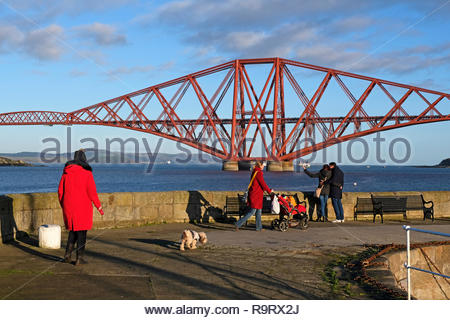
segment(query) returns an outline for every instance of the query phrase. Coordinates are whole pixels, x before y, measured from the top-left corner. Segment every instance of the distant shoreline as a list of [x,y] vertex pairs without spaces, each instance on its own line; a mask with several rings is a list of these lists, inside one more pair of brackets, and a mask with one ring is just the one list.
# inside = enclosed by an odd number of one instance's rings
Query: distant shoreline
[[[147,154],[139,154],[136,160],[136,155],[128,153],[112,152],[108,154],[103,150],[98,150],[99,154],[95,161],[90,161],[91,164],[96,165],[122,164],[125,165],[148,165],[150,160],[153,162],[153,165],[188,165],[188,164],[199,165],[203,164],[208,165],[221,165],[221,161],[216,160],[207,155],[194,154],[190,158],[186,159],[186,155],[180,154],[175,154],[159,153],[154,159],[150,159]],[[0,153],[0,162],[0,166],[40,167],[55,164],[65,164],[70,158],[70,154],[55,154],[47,155],[52,159],[57,159],[57,162],[46,163],[42,161],[40,153],[34,152],[22,152],[18,153]],[[399,166],[420,168],[450,168],[450,158],[442,160],[439,164],[433,165],[421,165],[405,164]],[[398,166],[398,164],[339,164],[342,166],[356,166],[375,167]],[[92,158],[92,151],[87,152],[88,159]],[[311,166],[321,166],[323,163],[312,163]],[[179,162],[180,158],[184,161]],[[1,159],[8,159],[3,161]],[[187,164],[186,160],[189,160]]]
[[421,168],[450,168],[450,166],[443,166],[439,165],[429,166],[421,165],[419,166],[414,166],[412,167]]
[[23,167],[31,167],[36,166],[30,163],[25,162],[21,160],[13,160],[8,158],[2,157],[0,157],[0,166],[4,166]]
[[424,168],[450,168],[450,158],[449,158],[442,160],[438,165],[430,166],[417,166],[415,167]]

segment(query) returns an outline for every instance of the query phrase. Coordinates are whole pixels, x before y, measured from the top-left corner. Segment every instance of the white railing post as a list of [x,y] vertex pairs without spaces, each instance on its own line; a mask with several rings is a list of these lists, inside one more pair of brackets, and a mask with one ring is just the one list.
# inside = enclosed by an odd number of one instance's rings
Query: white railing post
[[407,260],[406,264],[407,272],[407,284],[408,300],[411,300],[411,275],[410,268],[411,264],[410,257],[410,226],[404,226],[404,228],[406,231],[407,252]]
[[407,286],[408,300],[411,300],[411,268],[418,271],[427,273],[450,279],[450,276],[428,270],[425,270],[417,267],[411,266],[410,243],[410,231],[414,231],[424,233],[431,234],[439,236],[450,237],[450,234],[435,231],[427,230],[423,230],[404,225],[403,228],[406,232],[406,236],[407,258],[407,262],[404,263],[405,268],[407,268]]

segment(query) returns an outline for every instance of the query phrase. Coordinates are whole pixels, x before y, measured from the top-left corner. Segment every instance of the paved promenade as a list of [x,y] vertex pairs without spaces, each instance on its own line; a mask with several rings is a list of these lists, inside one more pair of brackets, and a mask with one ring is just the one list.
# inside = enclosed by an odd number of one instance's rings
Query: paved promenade
[[[221,224],[192,225],[188,224],[163,224],[133,228],[94,230],[89,232],[86,256],[89,263],[80,267],[59,262],[65,249],[51,250],[38,248],[35,236],[14,243],[0,246],[0,298],[7,299],[337,299],[370,299],[367,295],[353,284],[349,284],[348,295],[342,294],[338,296],[330,291],[330,285],[323,278],[324,267],[339,255],[363,252],[365,244],[405,243],[405,233],[402,228],[403,222],[390,221],[384,224],[358,221],[339,224],[311,222],[308,230],[291,229],[284,233],[267,229],[256,233],[250,223],[249,228],[235,233],[231,225]],[[182,252],[178,250],[180,233],[187,228],[207,232],[209,243],[197,250]],[[442,220],[434,222],[408,221],[412,226],[450,233],[450,220]],[[441,237],[413,233],[412,242],[447,240]],[[62,234],[64,244],[68,234]]]

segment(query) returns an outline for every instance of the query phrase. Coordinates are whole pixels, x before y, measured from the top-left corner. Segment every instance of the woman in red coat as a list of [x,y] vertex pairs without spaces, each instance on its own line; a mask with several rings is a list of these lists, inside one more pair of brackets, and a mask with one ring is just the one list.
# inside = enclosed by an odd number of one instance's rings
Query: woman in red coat
[[92,173],[92,169],[88,163],[84,151],[80,150],[75,152],[74,160],[67,162],[59,185],[58,191],[59,201],[63,210],[63,214],[65,226],[69,233],[64,260],[67,264],[71,262],[71,254],[77,241],[76,260],[75,265],[85,264],[84,255],[87,231],[92,228],[93,220],[93,211],[92,202],[102,216],[104,213],[96,191],[96,187]]
[[263,195],[264,191],[270,193],[274,192],[267,185],[264,180],[263,175],[263,171],[265,164],[264,162],[257,161],[251,176],[252,181],[250,187],[249,186],[248,203],[250,209],[246,215],[236,222],[236,231],[252,216],[255,214],[256,226],[256,231],[262,231],[262,226],[261,216],[263,205]]

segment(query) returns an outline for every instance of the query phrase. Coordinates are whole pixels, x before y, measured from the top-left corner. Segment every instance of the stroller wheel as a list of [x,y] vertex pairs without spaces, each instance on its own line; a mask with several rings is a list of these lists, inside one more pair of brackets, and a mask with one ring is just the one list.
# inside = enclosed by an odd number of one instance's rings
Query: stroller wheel
[[273,221],[272,219],[271,225],[272,229],[274,229],[278,228],[280,223],[279,219],[274,219]]
[[308,228],[307,218],[304,218],[300,220],[298,227],[302,230],[304,230]]
[[287,231],[289,227],[288,221],[286,220],[284,220],[280,222],[279,225],[279,230],[283,232]]

